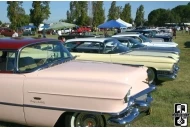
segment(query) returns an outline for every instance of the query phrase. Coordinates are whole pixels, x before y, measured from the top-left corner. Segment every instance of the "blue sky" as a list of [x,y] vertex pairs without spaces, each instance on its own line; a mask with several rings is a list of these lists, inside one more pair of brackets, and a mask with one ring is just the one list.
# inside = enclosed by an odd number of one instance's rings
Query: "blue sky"
[[[126,1],[117,1],[117,5],[119,6],[123,6],[127,3],[130,3],[131,5],[132,11],[131,13],[133,18],[135,18],[137,9],[141,4],[144,5],[145,15],[145,19],[147,19],[148,15],[152,10],[160,8],[169,9],[171,9],[179,5],[185,5],[189,2],[187,1],[130,1],[132,2]],[[50,5],[51,14],[47,22],[56,22],[60,20],[61,19],[66,19],[66,11],[69,10],[69,1],[52,1],[51,0]],[[0,1],[0,20],[3,22],[9,22],[9,20],[7,17],[7,1]],[[29,14],[29,11],[32,6],[32,1],[24,1],[23,6],[27,14]],[[104,1],[104,5],[105,11],[106,17],[109,9],[112,1]]]

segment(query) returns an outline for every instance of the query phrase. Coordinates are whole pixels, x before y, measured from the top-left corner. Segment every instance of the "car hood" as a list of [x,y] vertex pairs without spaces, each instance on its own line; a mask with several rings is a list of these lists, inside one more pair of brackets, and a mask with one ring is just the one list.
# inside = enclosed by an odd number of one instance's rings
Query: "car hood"
[[[62,87],[58,89],[53,89],[54,93],[59,93],[61,88],[65,95],[70,95],[88,97],[92,97],[112,99],[123,99],[127,93],[130,89],[132,87],[131,91],[131,95],[133,95],[149,87],[146,83],[143,82],[147,77],[146,67],[134,67],[114,64],[98,62],[88,61],[79,61],[75,60],[64,63],[51,67],[38,71],[38,78],[43,78],[52,79],[48,81],[51,85],[52,84],[52,80],[55,84],[53,85],[60,85],[60,83]],[[52,92],[50,91],[52,90],[47,90],[48,91]]]
[[174,42],[152,42],[150,43],[159,44],[163,44],[176,45],[177,47],[178,44]]
[[149,51],[134,51],[136,50],[132,51],[126,54],[132,55],[145,56],[161,57],[167,57],[172,58],[177,61],[179,60],[179,55],[171,53],[157,52],[153,51],[155,52]]
[[167,38],[170,39],[168,38],[172,39],[172,35],[170,34],[157,34],[153,37],[160,38]]
[[158,52],[162,52],[171,53],[180,54],[180,52],[179,48],[175,47],[158,47],[144,46],[145,47],[133,48],[133,50],[138,51],[145,51]]
[[179,45],[177,43],[171,42],[143,42],[142,44],[149,46],[158,47],[176,47]]

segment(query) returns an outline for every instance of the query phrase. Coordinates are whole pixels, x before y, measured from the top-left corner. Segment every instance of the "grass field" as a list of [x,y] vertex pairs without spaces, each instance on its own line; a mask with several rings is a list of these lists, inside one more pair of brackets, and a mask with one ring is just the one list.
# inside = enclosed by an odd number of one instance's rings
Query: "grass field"
[[[190,35],[186,34],[181,34],[183,33],[179,32],[177,34],[177,39],[173,40],[180,45],[179,46],[179,47],[181,51],[180,57],[180,61],[179,65],[180,69],[178,76],[176,80],[172,81],[165,82],[160,85],[157,86],[157,90],[153,95],[154,100],[152,104],[152,111],[151,115],[142,118],[138,121],[133,124],[132,126],[141,127],[173,127],[174,125],[174,117],[173,119],[172,115],[174,112],[174,103],[188,103],[189,105],[188,111],[190,114]],[[0,126],[8,127],[21,126],[21,125],[14,124],[10,123],[0,122]],[[47,37],[56,38],[57,40],[57,36],[49,36]],[[188,126],[190,126],[190,120],[189,118]]]

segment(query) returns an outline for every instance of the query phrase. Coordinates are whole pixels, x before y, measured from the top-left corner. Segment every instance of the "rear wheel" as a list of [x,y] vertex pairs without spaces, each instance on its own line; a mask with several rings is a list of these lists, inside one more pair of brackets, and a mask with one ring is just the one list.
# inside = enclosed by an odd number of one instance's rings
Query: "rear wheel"
[[74,113],[71,115],[69,116],[71,117],[67,116],[67,119],[64,119],[68,121],[66,123],[65,126],[70,127],[103,127],[105,126],[105,122],[103,117],[100,115],[91,114],[83,113]]
[[156,80],[156,74],[154,69],[152,68],[148,68],[147,72],[148,74],[149,83],[151,84],[155,84]]

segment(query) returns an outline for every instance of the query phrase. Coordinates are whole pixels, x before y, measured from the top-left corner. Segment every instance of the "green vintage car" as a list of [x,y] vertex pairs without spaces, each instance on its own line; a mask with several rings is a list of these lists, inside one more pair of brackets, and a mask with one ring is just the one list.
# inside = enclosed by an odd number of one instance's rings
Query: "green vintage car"
[[129,50],[130,49],[126,46],[122,44],[117,40],[113,38],[78,38],[76,39],[71,39],[66,41],[64,45],[71,52],[73,56],[77,56],[76,60],[90,60],[104,62],[109,62],[118,64],[129,65],[143,65],[147,67],[148,67],[149,82],[151,83],[155,83],[159,81],[164,81],[173,80],[177,77],[177,73],[179,69],[178,65],[179,59],[174,56],[176,58],[172,58],[172,57],[175,54],[171,54],[172,56],[167,56],[170,55],[168,52],[166,57],[163,53],[153,52],[149,54],[146,53],[145,55],[141,54],[139,54],[139,52],[135,53],[135,51]]

